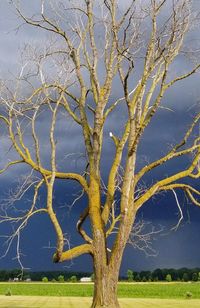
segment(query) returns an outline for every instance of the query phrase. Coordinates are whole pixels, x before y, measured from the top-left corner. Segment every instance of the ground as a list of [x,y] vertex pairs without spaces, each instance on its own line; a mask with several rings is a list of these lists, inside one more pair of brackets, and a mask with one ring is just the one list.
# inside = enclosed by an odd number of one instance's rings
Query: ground
[[[47,283],[31,282],[25,283],[21,282],[13,283],[0,282],[0,308],[52,308],[75,308],[79,307],[84,308],[90,308],[92,301],[93,283]],[[200,307],[200,282],[192,283],[178,283],[174,282],[170,283],[165,282],[161,283],[157,282],[158,283],[119,283],[118,290],[119,301],[122,308],[154,308],[158,307],[165,308],[195,308]],[[187,298],[188,293],[193,298]],[[11,293],[11,296],[4,296]]]
[[[0,296],[0,308],[25,308],[29,307],[34,308],[75,308],[79,307],[84,308],[89,308],[92,301],[92,298],[65,297],[61,297],[31,296]],[[174,308],[200,308],[200,300],[190,299],[179,300],[171,299],[138,299],[140,298],[134,299],[128,299],[124,298],[119,300],[122,308],[134,308],[132,307],[141,308],[157,308],[155,307],[169,308],[173,307]]]

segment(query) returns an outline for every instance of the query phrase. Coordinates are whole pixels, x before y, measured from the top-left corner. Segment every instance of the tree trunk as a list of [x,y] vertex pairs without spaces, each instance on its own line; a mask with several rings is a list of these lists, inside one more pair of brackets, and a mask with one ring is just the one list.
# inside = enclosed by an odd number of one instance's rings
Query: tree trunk
[[94,262],[95,280],[93,302],[91,307],[94,308],[100,307],[119,308],[120,306],[117,297],[117,286],[120,267],[123,254],[130,232],[132,228],[132,222],[136,216],[134,210],[131,215],[125,219],[121,226],[121,232],[118,237],[115,243],[115,247],[113,247],[112,255],[109,261],[109,265],[105,265],[104,259],[101,256],[102,249],[103,245],[98,245],[99,250],[95,250],[96,254],[94,254]]
[[105,307],[112,308],[119,308],[120,306],[117,297],[117,289],[118,277],[118,273],[112,272],[109,271],[109,267],[105,267],[107,268],[101,268],[101,271],[97,271],[97,273],[95,273],[95,280],[94,289],[93,302],[91,308]]

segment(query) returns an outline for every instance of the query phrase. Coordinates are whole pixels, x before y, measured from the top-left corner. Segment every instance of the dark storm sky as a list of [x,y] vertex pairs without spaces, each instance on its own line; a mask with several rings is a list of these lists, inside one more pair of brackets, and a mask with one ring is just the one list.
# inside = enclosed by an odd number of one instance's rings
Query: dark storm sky
[[[200,209],[187,203],[183,195],[178,193],[179,201],[183,208],[184,221],[176,232],[170,230],[178,221],[178,211],[174,197],[171,192],[163,196],[159,196],[145,204],[138,215],[156,226],[162,225],[166,228],[153,244],[158,255],[154,257],[146,257],[144,253],[135,250],[131,247],[127,247],[121,269],[122,274],[129,268],[136,270],[151,269],[161,267],[191,267],[200,266],[200,249],[199,245],[200,223]],[[199,73],[172,89],[163,100],[167,106],[173,109],[173,112],[162,110],[158,112],[148,130],[145,134],[140,149],[138,163],[142,165],[147,157],[149,160],[157,158],[164,153],[163,148],[168,145],[180,139],[190,122],[195,112],[199,110],[199,105],[198,101],[200,96]],[[53,229],[47,217],[41,215],[32,219],[22,234],[21,242],[22,258],[24,266],[33,270],[64,269],[88,271],[92,271],[90,257],[84,256],[67,263],[59,265],[52,264],[52,255],[54,251],[55,241]],[[16,72],[18,68],[18,60],[17,55],[24,42],[34,43],[42,42],[44,35],[25,26],[18,31],[14,31],[19,22],[13,9],[6,0],[0,0],[0,79],[9,76],[10,72]],[[67,213],[66,205],[72,201],[71,190],[76,193],[77,187],[62,182],[56,189],[56,202],[59,209],[59,214],[63,221],[63,225],[72,246],[79,242],[79,235],[75,233],[73,221],[77,221],[81,209],[81,205],[74,208],[73,212]],[[0,191],[1,199],[5,198],[6,192],[17,183],[17,175],[21,172],[19,167],[15,167],[6,174],[0,177]],[[188,164],[186,159],[179,162],[175,161],[147,176],[145,180],[149,183],[165,174],[169,174],[182,165]],[[79,131],[69,124],[67,129],[71,137],[70,146],[71,152],[81,152]],[[11,268],[19,266],[15,257],[15,242],[13,247],[5,258],[0,259],[0,268]],[[104,175],[106,179],[106,170],[108,170],[109,164],[107,157],[113,153],[113,146],[110,142],[108,134],[105,135],[106,145],[104,152],[105,157],[102,162],[105,171]],[[118,111],[111,119],[106,131],[112,130],[112,124],[120,121],[121,115]],[[176,72],[189,66],[182,57],[176,63]],[[0,234],[4,235],[11,230],[9,226],[0,225]],[[0,150],[0,167],[4,166],[5,153]],[[5,149],[7,145],[7,141],[0,137],[0,141]],[[192,33],[197,41],[200,39],[198,31]],[[31,1],[31,8],[34,12],[35,3],[39,1]],[[0,251],[4,251],[3,241],[2,239]],[[194,1],[197,9],[199,1]],[[62,133],[62,122],[60,122],[61,132]],[[23,2],[30,5],[30,1]],[[75,162],[71,167],[77,166]],[[115,125],[114,129],[119,129]]]

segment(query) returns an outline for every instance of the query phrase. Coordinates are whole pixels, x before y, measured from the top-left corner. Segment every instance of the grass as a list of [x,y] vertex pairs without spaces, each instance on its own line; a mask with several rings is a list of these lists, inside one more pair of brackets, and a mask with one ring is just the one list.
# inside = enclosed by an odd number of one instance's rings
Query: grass
[[169,299],[184,298],[187,292],[191,292],[192,294],[192,298],[200,299],[200,284],[198,283],[155,283],[133,284],[127,284],[123,283],[125,284],[119,284],[118,292],[118,296],[120,297],[135,298],[158,298],[163,299],[167,298]]
[[[138,283],[133,284],[129,283],[119,283],[118,288],[118,298],[147,298],[170,299],[184,299],[187,292],[192,292],[192,299],[200,299],[200,283],[146,283],[142,284]],[[31,296],[46,296],[69,297],[91,297],[93,292],[93,284],[85,284],[81,283],[77,284],[69,283],[0,283],[0,294],[5,296],[7,290],[11,290],[12,295]]]
[[0,283],[0,294],[3,295],[5,294],[7,289],[10,289],[13,295],[19,295],[40,296],[61,296],[82,297],[91,297],[93,292],[93,285],[91,284],[84,284],[64,283],[66,284],[60,283]]
[[[37,296],[14,296],[8,297],[4,296],[0,296],[0,308],[25,308],[29,307],[33,308],[37,308],[41,307],[46,308],[53,308],[57,307],[62,308],[78,308],[76,307],[86,308],[90,307],[92,300],[91,298],[83,298],[75,297],[77,298],[69,297],[51,297],[43,296],[45,297]],[[121,304],[121,308],[130,308],[134,307],[141,308],[154,308],[158,307],[167,308],[171,307],[176,308],[200,308],[200,300],[188,300],[160,299],[123,299],[125,298],[119,300],[120,304]]]

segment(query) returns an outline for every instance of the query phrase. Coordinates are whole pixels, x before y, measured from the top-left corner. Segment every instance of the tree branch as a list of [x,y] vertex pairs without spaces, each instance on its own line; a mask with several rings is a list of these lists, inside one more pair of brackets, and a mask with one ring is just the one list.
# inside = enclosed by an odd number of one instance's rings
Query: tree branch
[[93,254],[93,252],[92,245],[88,244],[84,244],[79,246],[78,246],[64,252],[59,256],[56,254],[54,254],[53,258],[53,262],[58,263],[56,262],[61,262],[73,259],[84,254]]

